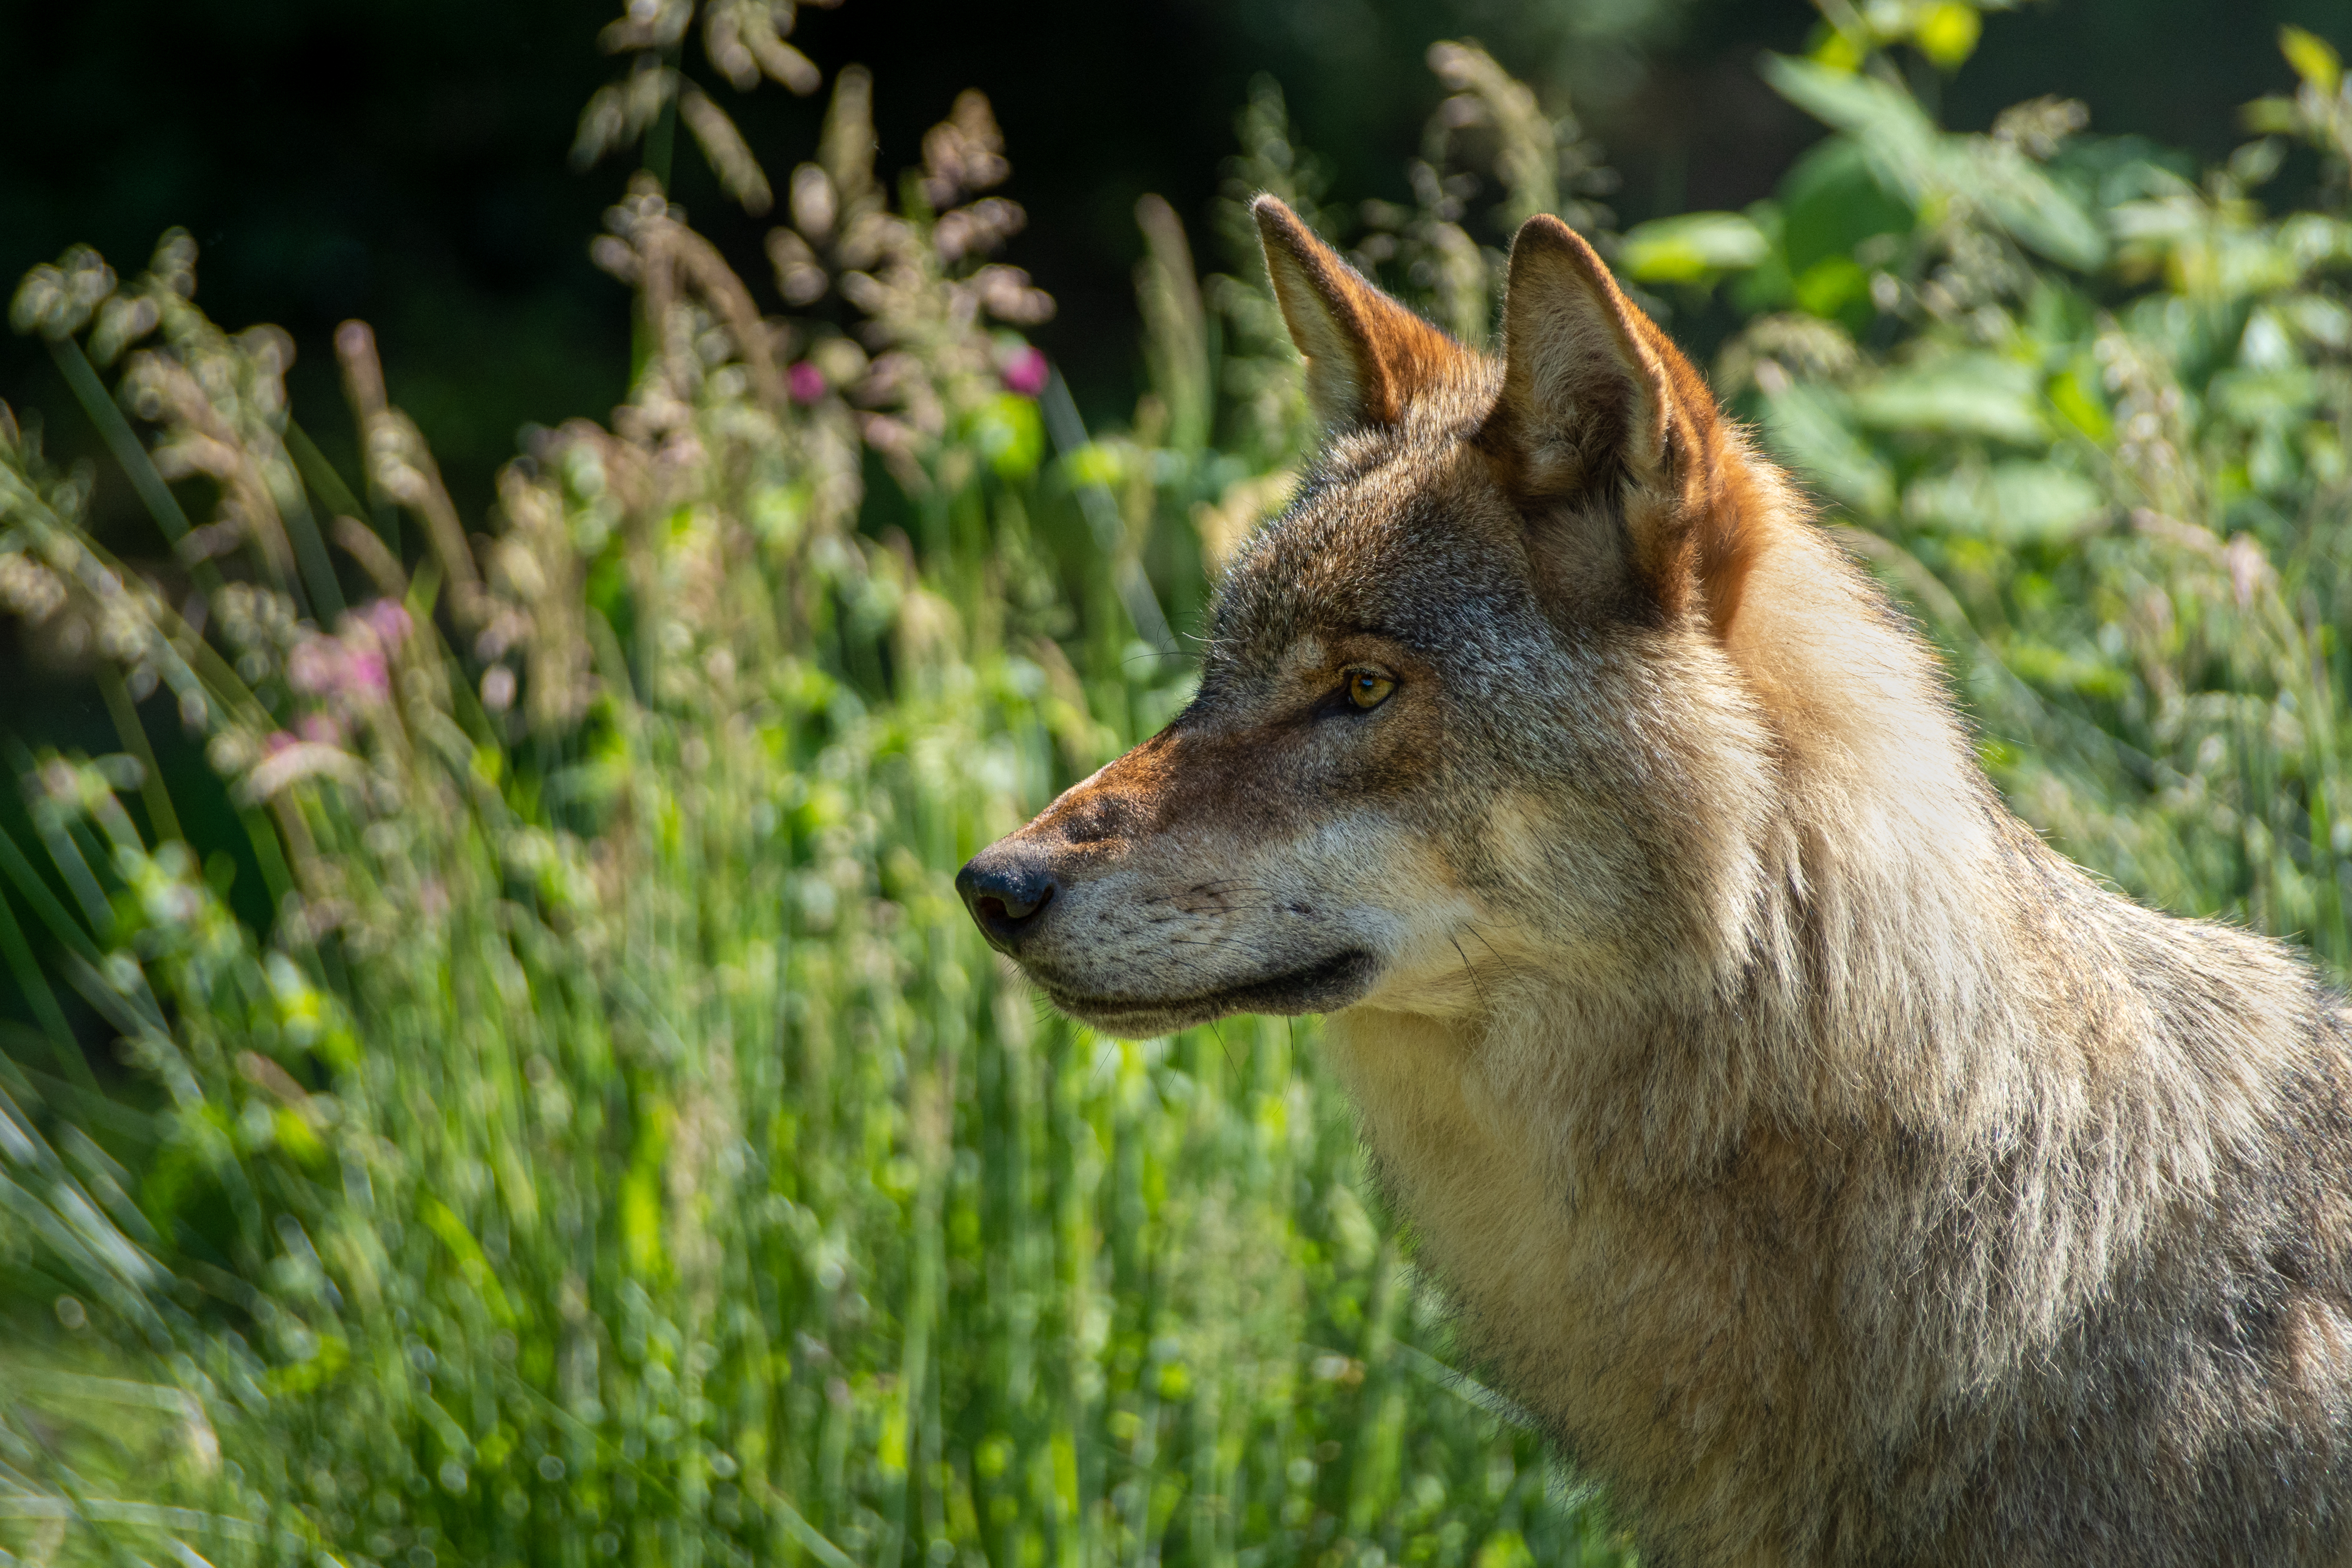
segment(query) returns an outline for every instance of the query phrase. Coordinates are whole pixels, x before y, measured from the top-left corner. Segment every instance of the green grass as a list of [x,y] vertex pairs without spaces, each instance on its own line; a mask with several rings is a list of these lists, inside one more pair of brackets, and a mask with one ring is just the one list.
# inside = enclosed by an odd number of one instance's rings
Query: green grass
[[[1161,626],[1195,627],[1218,552],[1283,495],[1309,440],[1295,363],[1247,255],[1204,279],[1166,206],[1143,205],[1146,397],[1127,427],[1088,439],[1020,337],[1036,301],[938,237],[982,220],[989,128],[968,104],[897,203],[873,172],[860,75],[843,73],[818,165],[831,200],[779,241],[781,317],[639,184],[595,254],[640,290],[635,390],[612,424],[535,435],[488,521],[459,520],[362,337],[341,344],[367,472],[335,476],[289,421],[270,334],[226,335],[196,311],[184,236],[128,283],[84,251],[27,279],[14,320],[47,338],[163,527],[213,550],[168,595],[89,537],[87,479],[47,465],[32,422],[0,418],[0,601],[58,649],[79,648],[122,732],[120,754],[17,758],[27,805],[0,846],[0,949],[24,1005],[0,1068],[0,1551],[27,1562],[1107,1564],[1626,1563],[1631,1550],[1504,1404],[1461,1373],[1443,1314],[1362,1179],[1349,1113],[1318,1065],[1312,1024],[1247,1018],[1147,1044],[1103,1040],[1040,1007],[979,942],[949,884],[961,860],[1173,713],[1192,678]],[[1278,92],[1253,94],[1231,190],[1277,189],[1465,335],[1485,331],[1503,224],[1535,205],[1570,211],[1667,312],[1738,314],[1716,380],[1947,647],[1997,778],[2065,847],[2151,900],[2301,935],[2345,965],[2344,530],[2352,380],[2340,192],[2277,219],[2254,202],[2263,151],[2191,184],[2134,144],[2076,135],[2045,105],[1980,138],[1943,133],[1879,69],[1895,50],[1948,68],[1968,42],[1931,6],[1918,34],[1837,32],[1774,81],[1840,129],[1762,207],[1612,235],[1591,149],[1473,50],[1448,47],[1420,206],[1349,216],[1286,139]],[[2294,38],[2301,96],[2258,111],[2341,171],[2347,100],[2331,54]],[[142,724],[200,737],[225,793],[169,794]],[[136,1069],[100,1079],[74,1030],[89,1016]],[[1469,174],[1502,205],[1485,216],[1444,182]]]
[[[157,1307],[242,1477],[215,1473],[216,1510],[376,1561],[745,1558],[1052,1562],[1296,1557],[1348,1535],[1446,1561],[1516,1529],[1573,1555],[1577,1520],[1550,1505],[1536,1447],[1479,1410],[1415,1344],[1440,1344],[1401,1273],[1394,1238],[1358,1199],[1350,1125],[1286,1024],[1251,1021],[1150,1046],[1104,1041],[1037,1012],[978,943],[947,885],[950,868],[1063,772],[1039,706],[1055,700],[1039,668],[1002,653],[923,669],[933,693],[874,711],[806,658],[702,635],[688,647],[660,636],[638,679],[671,700],[622,710],[583,769],[608,780],[594,834],[574,838],[528,822],[499,786],[498,752],[378,716],[382,752],[409,751],[396,813],[373,817],[323,788],[304,816],[352,912],[310,956],[341,982],[322,986],[248,943],[184,858],[116,846],[114,869],[142,902],[115,921],[178,1027],[138,1037],[151,1071],[187,1086],[142,1199],[147,1212],[212,1210],[221,1269],[259,1292],[232,1304],[246,1344],[227,1342],[221,1302]],[[699,605],[696,623],[765,628],[772,584],[688,523],[646,575],[734,602]],[[646,598],[636,612],[656,627],[683,606]],[[758,676],[711,679],[720,648]],[[103,1475],[133,1454],[83,1460]]]
[[[123,287],[85,253],[27,282],[17,312],[72,365],[113,361],[171,478],[196,465],[246,517],[202,635],[86,536],[77,486],[13,433],[0,475],[15,598],[53,630],[86,623],[124,670],[125,757],[33,767],[39,871],[16,885],[65,981],[121,1035],[158,1099],[100,1118],[68,1037],[5,1068],[10,1391],[0,1402],[0,1547],[29,1558],[349,1562],[1211,1563],[1617,1561],[1622,1553],[1493,1398],[1449,1369],[1446,1327],[1362,1191],[1350,1116],[1314,1066],[1313,1026],[1251,1018],[1149,1045],[1103,1040],[1045,1011],[978,941],[950,885],[961,860],[1173,713],[1192,677],[1135,629],[1196,616],[1205,572],[1152,525],[1297,455],[1296,375],[1258,376],[1276,409],[1255,452],[1208,446],[1203,311],[1180,233],[1157,233],[1160,392],[1136,432],[1045,463],[1045,425],[1067,414],[1005,389],[1020,339],[963,310],[924,213],[893,218],[844,138],[827,155],[839,205],[869,222],[862,337],[811,319],[772,336],[698,240],[650,206],[622,214],[607,259],[642,284],[646,341],[636,398],[614,428],[552,433],[507,478],[497,542],[470,546],[361,343],[347,355],[371,470],[347,484],[288,436],[267,337],[225,338],[173,286],[184,240]],[[242,925],[128,760],[145,749],[128,696],[178,695],[243,811],[278,916],[266,936]],[[341,525],[354,613],[326,609],[320,517],[395,504],[431,549],[411,573]],[[783,358],[823,369],[824,396],[776,396]],[[126,356],[108,332],[152,318],[156,336]],[[868,363],[898,377],[843,398]]]

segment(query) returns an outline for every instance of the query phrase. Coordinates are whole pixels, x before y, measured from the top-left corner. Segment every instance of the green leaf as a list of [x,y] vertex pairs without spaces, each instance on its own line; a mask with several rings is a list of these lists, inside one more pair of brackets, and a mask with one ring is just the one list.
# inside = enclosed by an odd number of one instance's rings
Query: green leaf
[[1841,130],[1894,135],[1920,142],[1935,135],[1935,128],[1909,94],[1873,76],[1841,71],[1811,60],[1767,53],[1759,66],[1769,85],[1797,106],[1825,123]]
[[1885,176],[1854,137],[1835,134],[1809,150],[1781,181],[1779,193],[1779,233],[1790,271],[1799,275],[1828,257],[1851,258],[1857,247],[1875,235],[1908,233],[1917,221],[1915,209],[1901,188]]
[[2335,47],[2323,38],[2301,27],[2288,25],[2280,27],[2279,42],[2283,54],[2298,76],[2326,96],[2336,93],[2342,79],[2341,58]]
[[2042,446],[2049,437],[2038,409],[2040,393],[2034,366],[1990,353],[1957,353],[1900,369],[1853,395],[1853,411],[1859,424],[1892,432],[1983,437],[2026,446]]
[[1832,390],[1810,384],[1790,383],[1770,393],[1765,399],[1762,423],[1769,446],[1801,473],[1832,496],[1866,515],[1883,516],[1892,510],[1895,499],[1894,480],[1885,462],[1858,436],[1846,420],[1844,401]]
[[1761,68],[1769,85],[1801,109],[1849,134],[1890,186],[1923,210],[1954,197],[1969,203],[2024,245],[2051,259],[2084,270],[2100,266],[2106,255],[2105,237],[2094,217],[2043,171],[2012,147],[1986,137],[1948,135],[1937,128],[1917,103],[1903,89],[1868,75],[1839,73],[1811,61],[1768,54]]
[[2105,235],[2091,214],[2042,169],[2012,147],[1989,138],[1950,138],[1958,155],[1954,161],[1954,185],[1959,194],[1973,199],[1984,212],[2021,244],[2050,259],[2084,271],[2093,270],[2104,263],[2108,248]]
[[1858,70],[1867,56],[1864,48],[1850,36],[1833,28],[1825,28],[1820,39],[1811,48],[1809,58],[1831,69],[1846,72]]
[[2053,407],[2068,424],[2094,441],[2103,444],[2113,437],[2112,420],[2097,393],[2095,366],[2069,368],[2052,379],[2046,393]]
[[[1797,303],[1808,313],[1826,320],[1844,317],[1849,307],[1868,297],[1869,276],[1860,265],[1845,256],[1831,256],[1814,264],[1794,280],[1793,292]],[[1850,323],[1859,328],[1861,322]]]
[[2213,409],[2239,426],[2250,427],[2287,427],[2301,421],[2313,412],[2322,394],[2318,378],[2309,367],[2292,363],[2276,367],[2228,369],[2215,374],[2207,391]]
[[2011,542],[2069,538],[2098,517],[2106,506],[2106,499],[2095,486],[2077,473],[2047,462],[2017,459],[1983,466],[1972,466],[1916,480],[1905,492],[1903,507],[1906,519],[1917,524]]
[[1639,281],[1669,283],[1710,282],[1723,273],[1748,269],[1763,262],[1771,248],[1767,236],[1747,216],[1727,212],[1698,212],[1642,224],[1626,233],[1619,257],[1620,268]]

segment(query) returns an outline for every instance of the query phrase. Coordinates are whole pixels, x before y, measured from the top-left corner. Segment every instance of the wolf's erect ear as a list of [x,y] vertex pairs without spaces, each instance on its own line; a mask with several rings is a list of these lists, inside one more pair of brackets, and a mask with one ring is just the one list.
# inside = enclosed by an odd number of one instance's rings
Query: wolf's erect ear
[[1669,376],[1651,340],[1656,332],[1617,286],[1609,269],[1587,243],[1556,217],[1539,214],[1523,224],[1512,246],[1505,302],[1505,381],[1485,444],[1507,460],[1512,487],[1532,499],[1573,494],[1607,477],[1622,464],[1637,479],[1651,479],[1665,458],[1674,412]]
[[1309,398],[1327,430],[1355,425],[1394,425],[1417,393],[1445,376],[1467,352],[1362,278],[1324,243],[1278,198],[1261,195],[1253,205],[1277,301],[1291,336],[1306,361]]
[[1633,568],[1664,605],[1677,609],[1697,587],[1720,620],[1735,600],[1740,551],[1718,509],[1705,505],[1719,437],[1717,413],[1704,383],[1661,331],[1627,299],[1591,247],[1557,218],[1542,214],[1527,220],[1513,241],[1505,300],[1504,387],[1480,438],[1507,488],[1533,508],[1616,486]]

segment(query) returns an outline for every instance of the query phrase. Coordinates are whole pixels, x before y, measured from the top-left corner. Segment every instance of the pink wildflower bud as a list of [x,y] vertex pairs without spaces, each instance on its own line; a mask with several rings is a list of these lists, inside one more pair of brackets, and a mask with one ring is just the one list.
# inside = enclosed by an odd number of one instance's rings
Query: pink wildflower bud
[[396,646],[404,640],[411,628],[411,618],[404,606],[391,598],[379,598],[365,605],[360,613],[362,619],[374,632],[379,641],[387,647]]
[[824,373],[809,360],[802,360],[792,364],[787,373],[788,392],[795,402],[804,405],[814,404],[824,395],[828,384]]
[[1025,345],[1012,356],[1002,371],[1002,380],[1007,389],[1024,396],[1037,396],[1045,386],[1049,374],[1048,362],[1042,352],[1033,345]]
[[345,664],[344,693],[365,700],[379,698],[388,689],[388,674],[384,659],[379,652],[371,649],[353,651],[348,654]]

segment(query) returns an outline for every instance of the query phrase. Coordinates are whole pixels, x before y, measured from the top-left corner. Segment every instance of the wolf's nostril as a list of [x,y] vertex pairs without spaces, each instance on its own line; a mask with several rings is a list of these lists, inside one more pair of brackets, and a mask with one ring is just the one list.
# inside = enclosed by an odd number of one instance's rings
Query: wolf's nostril
[[1043,865],[1014,855],[1002,855],[992,849],[976,858],[960,872],[956,884],[975,921],[993,942],[1007,946],[1031,930],[1034,918],[1053,899],[1055,881]]
[[992,895],[978,899],[975,908],[986,920],[1014,921],[1025,920],[1038,909],[1044,900],[1022,901]]

